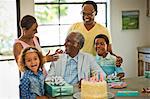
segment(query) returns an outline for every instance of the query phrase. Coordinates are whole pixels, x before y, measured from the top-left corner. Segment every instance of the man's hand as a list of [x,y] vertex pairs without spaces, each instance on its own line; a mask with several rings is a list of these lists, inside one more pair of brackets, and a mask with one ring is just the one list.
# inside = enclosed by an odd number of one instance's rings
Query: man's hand
[[81,88],[81,81],[84,79],[80,79],[80,81],[78,83],[78,87]]

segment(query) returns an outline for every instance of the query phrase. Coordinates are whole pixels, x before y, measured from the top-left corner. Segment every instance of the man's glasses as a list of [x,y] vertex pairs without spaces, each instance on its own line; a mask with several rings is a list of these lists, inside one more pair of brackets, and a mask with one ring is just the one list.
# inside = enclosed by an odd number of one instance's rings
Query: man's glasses
[[81,10],[81,15],[84,16],[94,16],[95,15],[95,11],[94,11],[91,13],[86,13],[82,11]]

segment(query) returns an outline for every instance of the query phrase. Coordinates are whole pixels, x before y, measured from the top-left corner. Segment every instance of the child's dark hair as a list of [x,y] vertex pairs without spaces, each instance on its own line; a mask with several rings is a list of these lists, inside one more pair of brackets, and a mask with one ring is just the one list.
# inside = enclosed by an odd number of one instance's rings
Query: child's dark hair
[[43,65],[44,64],[43,57],[42,53],[39,51],[37,51],[39,50],[34,47],[28,47],[23,50],[22,51],[19,57],[19,61],[18,66],[19,64],[19,70],[23,72],[29,68],[26,66],[24,65],[26,65],[25,62],[25,55],[30,52],[34,52],[37,53],[40,61],[39,67],[40,69]]
[[98,10],[97,9],[97,4],[93,1],[86,1],[82,4],[82,8],[85,4],[91,4],[94,8],[94,9],[96,12],[95,16],[96,15],[97,15]]
[[101,38],[105,39],[107,45],[109,45],[109,40],[107,36],[103,34],[98,34],[94,39],[94,43],[95,45],[95,41],[97,38]]

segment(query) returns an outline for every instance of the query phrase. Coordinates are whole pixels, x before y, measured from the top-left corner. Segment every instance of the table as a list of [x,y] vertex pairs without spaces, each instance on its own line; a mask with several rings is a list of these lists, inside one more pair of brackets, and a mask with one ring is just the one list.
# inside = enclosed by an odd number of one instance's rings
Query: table
[[140,96],[136,97],[116,97],[115,95],[115,99],[150,99],[150,92],[149,94],[147,93],[148,94],[142,93],[141,92],[143,88],[148,88],[149,87],[150,89],[150,79],[146,78],[143,77],[145,76],[139,76],[141,77],[127,78],[125,79],[125,83],[126,81],[128,85],[127,88],[119,89],[107,89],[114,94],[118,93],[116,92],[118,91],[127,90],[138,91],[140,94]]
[[[148,88],[149,87],[150,89],[150,79],[146,78],[145,78],[142,76],[138,77],[127,78],[125,79],[125,83],[126,81],[128,85],[127,88],[119,89],[114,89],[108,88],[108,92],[110,92],[114,94],[114,95],[118,92],[116,91],[129,90],[136,91],[140,92],[140,96],[136,97],[119,97],[115,96],[115,99],[150,99],[150,93],[141,93],[142,88]],[[61,96],[53,98],[50,97],[50,99],[73,99],[73,96]],[[79,90],[76,84],[74,87],[74,93],[79,91]]]

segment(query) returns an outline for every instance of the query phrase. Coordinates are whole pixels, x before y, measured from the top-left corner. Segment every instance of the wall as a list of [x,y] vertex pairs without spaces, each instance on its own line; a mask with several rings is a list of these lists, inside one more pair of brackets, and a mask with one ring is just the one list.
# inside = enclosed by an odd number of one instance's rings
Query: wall
[[[148,40],[150,45],[150,16],[147,17],[147,25],[148,25]],[[150,0],[149,0],[149,10],[150,10]],[[150,11],[149,11],[150,12]]]
[[[111,5],[110,14],[111,18],[109,19],[112,21],[110,21],[113,45],[114,52],[118,54],[123,57],[124,62],[123,63],[123,67],[126,72],[127,72],[127,76],[129,77],[133,76],[137,76],[138,69],[137,52],[137,47],[139,46],[150,45],[149,40],[148,42],[150,35],[150,31],[149,33],[148,27],[150,27],[148,22],[148,18],[146,15],[146,0],[111,0],[110,5]],[[140,18],[139,23],[140,21],[139,28],[140,29],[130,30],[122,30],[122,20],[121,11],[125,11],[123,10],[139,10],[140,12]]]
[[21,18],[25,15],[34,15],[34,0],[20,0],[20,10]]
[[148,32],[149,30],[148,35],[149,39],[148,37],[149,43],[150,45],[150,27],[149,29],[150,25],[150,15],[148,18],[148,30],[149,28]]

